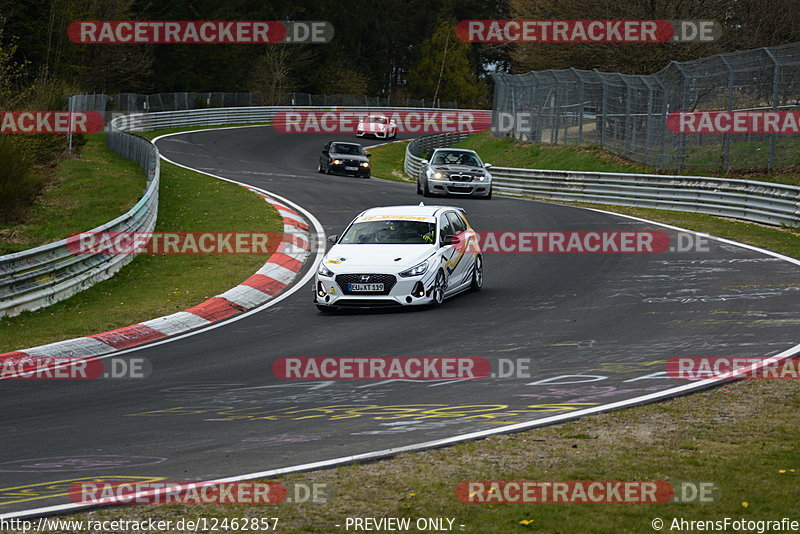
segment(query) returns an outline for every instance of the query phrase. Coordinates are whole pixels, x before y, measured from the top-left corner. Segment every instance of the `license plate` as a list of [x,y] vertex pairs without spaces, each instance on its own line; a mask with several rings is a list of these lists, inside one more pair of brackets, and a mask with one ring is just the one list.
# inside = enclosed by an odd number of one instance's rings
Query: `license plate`
[[384,291],[384,283],[349,283],[349,290],[352,292],[379,292]]
[[358,167],[347,166],[346,165],[345,170],[350,171],[357,171],[358,169]]

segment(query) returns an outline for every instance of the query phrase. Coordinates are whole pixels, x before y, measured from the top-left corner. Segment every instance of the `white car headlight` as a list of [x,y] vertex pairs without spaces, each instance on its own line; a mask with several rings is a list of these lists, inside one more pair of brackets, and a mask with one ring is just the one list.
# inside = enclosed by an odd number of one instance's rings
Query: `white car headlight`
[[428,260],[426,260],[421,263],[417,265],[399,273],[400,277],[405,277],[418,276],[423,274],[427,271],[428,267]]
[[324,265],[324,262],[321,262],[318,269],[318,274],[322,276],[329,277],[333,277],[334,273]]
[[370,167],[370,163],[368,162],[363,162],[359,164],[362,167],[366,167],[364,168]]
[[436,171],[438,172],[434,172],[430,179],[438,180],[442,180],[446,179],[446,175],[444,173],[440,172]]
[[338,159],[334,159],[332,162],[332,164],[336,165],[340,165],[342,162],[342,161]]

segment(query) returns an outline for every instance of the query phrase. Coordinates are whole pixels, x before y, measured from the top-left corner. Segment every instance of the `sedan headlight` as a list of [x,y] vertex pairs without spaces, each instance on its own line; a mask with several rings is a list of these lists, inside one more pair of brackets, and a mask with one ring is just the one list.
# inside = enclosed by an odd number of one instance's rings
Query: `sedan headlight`
[[331,164],[338,165],[342,164],[342,161],[338,159],[334,159]]
[[447,178],[445,174],[437,171],[436,173],[435,171],[431,177],[431,179],[438,180],[443,180]]
[[370,163],[368,162],[363,162],[359,164],[361,165],[360,166],[365,168],[370,167]]
[[399,273],[400,277],[405,277],[418,276],[423,274],[427,271],[428,267],[428,260],[426,260],[421,263],[404,271]]
[[319,267],[318,270],[318,274],[322,276],[329,277],[333,277],[334,273],[324,265],[324,262],[321,262]]

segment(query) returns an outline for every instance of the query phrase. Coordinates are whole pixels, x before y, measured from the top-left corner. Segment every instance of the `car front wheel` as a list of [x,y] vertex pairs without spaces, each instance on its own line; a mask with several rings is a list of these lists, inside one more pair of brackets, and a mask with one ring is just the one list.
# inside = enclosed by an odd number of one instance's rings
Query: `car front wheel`
[[443,303],[444,299],[445,285],[445,280],[444,273],[440,270],[437,274],[432,291],[431,289],[432,297],[431,306],[434,307],[439,306]]
[[426,197],[431,197],[432,195],[428,187],[428,183],[427,180],[426,180],[423,185],[423,196]]
[[474,291],[480,291],[482,287],[483,281],[483,277],[482,256],[476,256],[474,269],[471,284],[471,289]]

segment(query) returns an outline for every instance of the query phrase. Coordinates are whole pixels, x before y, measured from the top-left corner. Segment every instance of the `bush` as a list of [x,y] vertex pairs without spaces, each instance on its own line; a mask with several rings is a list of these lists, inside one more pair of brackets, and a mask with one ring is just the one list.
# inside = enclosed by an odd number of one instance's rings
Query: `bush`
[[0,136],[0,218],[9,219],[19,215],[20,211],[32,203],[40,191],[43,185],[43,179],[33,171],[33,165],[26,150],[21,150],[17,140],[9,136]]

